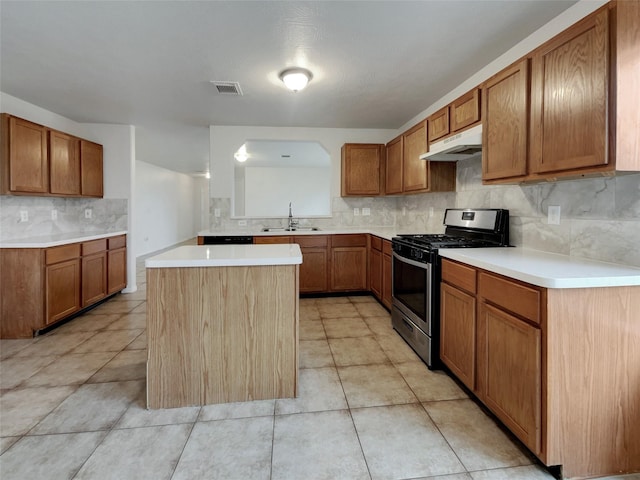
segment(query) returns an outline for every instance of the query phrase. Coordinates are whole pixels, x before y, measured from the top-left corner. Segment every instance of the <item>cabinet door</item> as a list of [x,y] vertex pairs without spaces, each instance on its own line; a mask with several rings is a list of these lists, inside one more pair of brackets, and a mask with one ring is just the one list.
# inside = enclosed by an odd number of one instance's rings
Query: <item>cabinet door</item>
[[108,263],[107,268],[108,275],[107,286],[107,293],[112,294],[121,290],[126,287],[126,248],[122,248],[108,251],[107,256]]
[[328,265],[326,248],[301,248],[303,258],[303,262],[300,266],[299,275],[299,291],[302,293],[320,293],[328,291],[327,267]]
[[8,117],[8,163],[9,191],[19,193],[49,193],[49,181],[47,135],[47,128],[15,117]]
[[372,292],[378,299],[382,299],[382,255],[380,250],[371,249],[369,253],[369,261],[370,283],[370,289]]
[[476,302],[474,297],[459,290],[447,284],[441,283],[441,312],[440,317],[441,321],[440,354],[442,360],[461,381],[470,389],[475,390],[476,334]]
[[107,251],[82,258],[82,306],[85,307],[97,302],[106,296],[107,292]]
[[64,195],[80,195],[81,191],[79,139],[51,129],[49,133],[50,176],[50,193]]
[[81,140],[80,145],[81,173],[81,194],[84,196],[99,197],[103,197],[103,150],[102,146],[85,140]]
[[429,185],[428,180],[428,172],[427,168],[428,162],[420,159],[419,156],[427,151],[427,145],[426,122],[425,120],[408,131],[403,135],[404,139],[403,154],[403,188],[404,192],[415,192],[427,190]]
[[383,194],[383,178],[384,168],[382,155],[384,146],[377,144],[345,144],[342,148],[342,167],[341,196],[376,196]]
[[470,126],[480,121],[480,90],[476,88],[452,102],[450,111],[451,117],[451,131],[452,133]]
[[46,294],[46,323],[49,324],[68,316],[79,310],[81,306],[80,295],[80,258],[46,266],[46,284],[45,288]]
[[564,32],[534,52],[532,59],[531,147],[531,167],[533,173],[549,173],[604,166],[608,161],[607,149],[608,131],[608,100],[609,50],[608,7],[594,14]]
[[361,291],[367,289],[367,247],[336,247],[331,249],[330,276],[330,287],[332,291]]
[[389,309],[391,309],[392,303],[392,247],[391,242],[387,240],[383,240],[382,245],[382,252],[383,256],[382,261],[382,303]]
[[480,308],[482,336],[485,342],[478,360],[478,369],[483,368],[485,376],[483,390],[480,394],[488,407],[499,417],[519,439],[536,454],[540,452],[541,368],[541,333],[539,329],[493,306],[483,303]]
[[428,126],[429,130],[428,133],[430,142],[434,142],[450,133],[450,129],[449,106],[446,107],[431,115],[428,119]]
[[526,176],[528,152],[527,146],[529,117],[528,107],[529,103],[528,60],[524,60],[504,70],[483,84],[482,96],[484,117],[483,126],[483,148],[482,163],[483,171],[482,176],[483,180],[505,179]]
[[403,189],[403,137],[400,136],[389,142],[386,147],[385,186],[385,194],[397,194],[402,193]]

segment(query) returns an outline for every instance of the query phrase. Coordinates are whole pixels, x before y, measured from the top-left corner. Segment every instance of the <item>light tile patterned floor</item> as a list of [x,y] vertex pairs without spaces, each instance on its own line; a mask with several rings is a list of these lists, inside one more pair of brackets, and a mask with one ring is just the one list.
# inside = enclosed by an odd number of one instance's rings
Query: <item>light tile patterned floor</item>
[[86,314],[41,337],[30,340],[2,340],[0,346],[0,476],[2,480],[49,479],[299,480],[413,479],[450,480],[553,479],[533,458],[489,417],[442,371],[430,371],[391,328],[389,313],[371,297],[301,299],[299,398],[150,411],[145,409],[146,336],[145,331],[145,273],[141,265],[137,268],[139,292],[119,295]]

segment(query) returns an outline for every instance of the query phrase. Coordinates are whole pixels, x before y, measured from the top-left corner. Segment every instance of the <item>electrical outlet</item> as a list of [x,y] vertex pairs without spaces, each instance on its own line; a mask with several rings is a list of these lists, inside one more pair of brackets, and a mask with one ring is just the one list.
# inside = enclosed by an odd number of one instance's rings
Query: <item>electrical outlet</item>
[[370,208],[363,208],[362,211],[362,215],[364,216],[368,216],[372,213],[370,213]]
[[29,220],[29,218],[28,211],[20,211],[20,222],[28,222]]
[[561,207],[559,206],[551,206],[551,204],[548,208],[548,224],[551,225],[559,225],[560,223],[561,211]]
[[54,210],[51,210],[51,220],[56,221],[58,217],[58,213],[56,209],[52,209]]
[[92,209],[88,208],[86,210],[85,208],[84,215],[85,219],[91,219],[92,217]]
[[359,216],[360,214],[360,209],[356,207],[354,207],[353,212],[354,216]]
[[214,211],[214,217],[220,217],[221,215],[221,213],[220,208],[215,208]]
[[239,220],[238,223],[239,226],[247,226],[247,221],[245,220]]

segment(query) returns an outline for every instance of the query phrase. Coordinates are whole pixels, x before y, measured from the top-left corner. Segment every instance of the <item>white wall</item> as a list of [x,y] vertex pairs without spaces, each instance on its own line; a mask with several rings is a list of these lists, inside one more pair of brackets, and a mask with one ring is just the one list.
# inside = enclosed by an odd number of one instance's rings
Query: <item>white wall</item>
[[133,230],[135,239],[134,250],[136,257],[163,249],[194,237],[199,229],[200,217],[200,198],[196,196],[196,192],[201,192],[202,185],[197,183],[193,177],[137,160],[136,164],[134,189],[136,193],[136,199],[133,216],[136,220],[133,226]]
[[262,140],[317,141],[326,149],[331,158],[331,173],[332,197],[340,196],[340,180],[341,148],[344,143],[385,143],[398,134],[398,130],[388,129],[356,129],[334,128],[299,128],[244,126],[212,126],[210,128],[210,146],[211,170],[210,197],[215,198],[231,198],[233,194],[234,170],[234,153],[247,140]]

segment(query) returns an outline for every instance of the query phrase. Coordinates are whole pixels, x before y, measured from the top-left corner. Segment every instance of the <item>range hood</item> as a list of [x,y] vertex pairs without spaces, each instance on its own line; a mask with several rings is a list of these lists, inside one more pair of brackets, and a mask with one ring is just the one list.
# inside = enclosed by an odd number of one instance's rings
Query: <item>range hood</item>
[[423,160],[434,161],[456,161],[470,158],[480,154],[482,150],[482,124],[476,126],[430,145],[428,153],[422,154],[419,158]]

